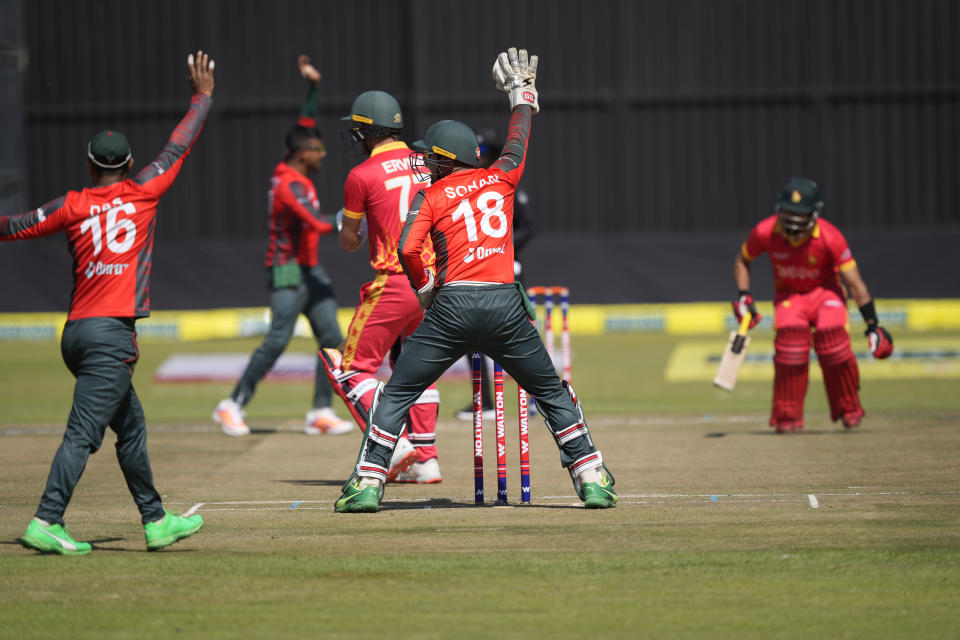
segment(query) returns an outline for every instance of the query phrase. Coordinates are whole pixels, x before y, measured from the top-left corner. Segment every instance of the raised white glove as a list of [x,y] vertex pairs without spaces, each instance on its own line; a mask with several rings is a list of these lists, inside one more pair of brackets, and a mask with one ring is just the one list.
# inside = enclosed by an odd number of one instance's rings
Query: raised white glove
[[416,292],[420,306],[425,310],[431,306],[436,295],[435,282],[434,273],[427,268],[426,273],[428,277],[428,282]]
[[494,64],[492,74],[497,89],[508,94],[511,110],[518,105],[523,104],[531,106],[534,114],[539,113],[538,95],[535,85],[538,61],[538,56],[534,55],[528,57],[528,50],[511,47],[505,52],[500,53]]

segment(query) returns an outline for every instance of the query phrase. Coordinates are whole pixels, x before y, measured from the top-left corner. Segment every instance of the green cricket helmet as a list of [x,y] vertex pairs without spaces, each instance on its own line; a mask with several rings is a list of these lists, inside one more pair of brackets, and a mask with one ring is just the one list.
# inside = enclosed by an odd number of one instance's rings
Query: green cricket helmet
[[411,154],[411,166],[423,177],[423,172],[419,170],[421,164],[429,168],[434,180],[450,173],[456,161],[471,167],[478,167],[480,154],[479,146],[476,135],[471,128],[462,122],[451,120],[442,120],[431,126],[422,140],[414,142],[412,146],[418,153]]
[[374,90],[362,93],[354,101],[349,115],[340,119],[349,123],[349,130],[354,141],[358,142],[368,137],[386,137],[390,135],[399,135],[402,129],[403,123],[402,113],[398,102],[388,93],[381,91]]
[[812,230],[823,207],[823,203],[817,183],[805,177],[791,177],[784,186],[777,201],[775,209],[779,216],[779,221],[786,234],[793,236],[801,236]]

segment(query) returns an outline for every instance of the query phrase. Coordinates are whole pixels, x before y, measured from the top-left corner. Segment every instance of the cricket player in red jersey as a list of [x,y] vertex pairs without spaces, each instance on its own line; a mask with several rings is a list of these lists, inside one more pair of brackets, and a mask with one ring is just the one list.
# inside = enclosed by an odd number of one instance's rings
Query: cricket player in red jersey
[[[344,121],[348,122],[350,136],[370,157],[350,171],[345,184],[340,243],[348,251],[358,250],[368,235],[370,263],[376,273],[374,280],[363,285],[360,292],[361,300],[350,323],[342,355],[330,350],[326,352],[341,392],[364,431],[378,380],[375,375],[384,360],[421,323],[423,312],[398,260],[398,244],[410,204],[419,189],[428,183],[410,169],[410,149],[399,138],[403,122],[399,105],[393,97],[383,91],[368,91],[357,97]],[[435,432],[439,406],[439,392],[432,384],[416,401],[410,410],[407,436],[401,436],[388,469],[388,480],[423,484],[441,482]],[[435,257],[428,242],[422,249],[424,261],[432,266]]]
[[75,541],[65,527],[63,516],[89,457],[101,447],[107,425],[117,433],[116,454],[128,488],[139,509],[149,550],[158,550],[199,530],[204,522],[200,515],[182,517],[167,512],[155,487],[146,446],[146,425],[142,407],[132,384],[133,368],[139,357],[134,321],[150,315],[149,282],[158,202],[176,178],[205,121],[212,104],[214,61],[201,51],[188,56],[189,81],[194,91],[187,114],[174,130],[162,152],[132,179],[133,159],[128,142],[121,133],[109,130],[96,134],[88,145],[88,167],[94,186],[71,192],[29,212],[0,218],[0,240],[7,241],[33,238],[65,231],[73,261],[74,288],[60,346],[65,364],[76,378],[73,405],[37,511],[20,541],[27,547],[47,553],[82,555],[91,552],[91,543]]
[[760,318],[749,290],[751,262],[764,251],[769,254],[774,276],[774,313],[775,339],[773,404],[770,423],[778,433],[796,432],[803,428],[804,401],[808,384],[808,371],[811,336],[824,379],[832,421],[841,420],[846,429],[858,427],[864,415],[859,398],[859,373],[848,330],[848,316],[843,282],[858,306],[865,322],[869,348],[875,358],[886,358],[893,352],[893,342],[889,333],[879,325],[874,303],[843,235],[838,228],[820,216],[823,205],[817,183],[806,178],[794,177],[786,183],[776,205],[777,212],[761,221],[753,228],[735,261],[734,276],[738,292],[733,308],[739,322],[748,312],[753,315],[750,326],[755,326]]
[[[378,511],[387,472],[387,464],[403,425],[403,417],[422,392],[467,351],[481,351],[497,361],[535,399],[560,450],[562,464],[569,472],[578,494],[588,508],[610,508],[617,502],[613,479],[591,439],[579,402],[569,384],[560,380],[533,324],[526,294],[514,278],[513,230],[514,198],[524,167],[532,116],[539,111],[535,81],[538,58],[512,48],[498,57],[493,72],[497,87],[508,94],[512,111],[502,156],[489,168],[480,168],[477,139],[472,129],[460,122],[445,120],[434,124],[414,147],[423,153],[411,155],[412,165],[429,167],[433,185],[417,194],[407,218],[400,244],[402,265],[426,312],[423,322],[405,342],[389,382],[379,387],[355,472],[344,486],[334,509],[339,512]],[[430,237],[437,252],[435,271],[422,257],[422,248]]]
[[[307,174],[319,170],[322,160],[327,154],[320,131],[315,127],[321,74],[311,63],[308,56],[302,55],[297,59],[300,72],[310,85],[297,122],[287,133],[285,158],[275,166],[268,195],[269,243],[265,261],[267,285],[270,295],[271,323],[262,344],[256,349],[230,396],[220,401],[213,413],[213,418],[227,435],[244,436],[251,432],[244,418],[243,408],[251,401],[258,384],[274,365],[292,338],[298,316],[305,315],[320,347],[337,347],[343,341],[337,318],[337,304],[330,279],[317,258],[319,235],[332,232],[333,224],[323,218],[314,186]],[[353,429],[353,423],[338,418],[331,407],[332,391],[327,378],[325,361],[318,355],[312,408],[307,412],[304,429],[308,435],[347,433]]]

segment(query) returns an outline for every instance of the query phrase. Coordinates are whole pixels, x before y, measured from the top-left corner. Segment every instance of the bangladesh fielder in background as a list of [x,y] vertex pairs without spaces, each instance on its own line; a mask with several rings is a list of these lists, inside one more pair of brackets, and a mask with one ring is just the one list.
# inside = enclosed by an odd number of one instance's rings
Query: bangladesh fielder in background
[[0,218],[0,240],[27,239],[65,231],[73,261],[74,284],[68,317],[62,334],[61,349],[64,362],[76,379],[73,405],[37,511],[20,541],[26,546],[47,553],[82,555],[91,552],[91,543],[75,541],[64,525],[64,513],[89,457],[101,447],[107,425],[117,433],[116,455],[129,490],[140,511],[148,550],[158,550],[201,529],[204,520],[199,514],[183,518],[167,512],[155,487],[146,446],[146,425],[142,407],[132,384],[133,369],[139,357],[134,321],[150,315],[149,282],[158,201],[176,178],[205,121],[212,104],[214,61],[201,51],[188,56],[189,81],[194,92],[188,112],[174,130],[162,152],[132,179],[128,177],[134,162],[128,142],[122,133],[106,129],[93,137],[88,146],[88,167],[94,186],[71,192],[27,213]]
[[[351,140],[368,158],[350,171],[344,186],[344,203],[339,240],[344,250],[357,251],[369,235],[369,258],[376,277],[361,287],[360,300],[349,326],[342,354],[332,349],[325,352],[337,390],[344,398],[362,429],[366,430],[369,412],[377,382],[376,373],[388,355],[393,359],[402,342],[421,322],[423,315],[415,293],[411,291],[398,259],[398,243],[411,201],[425,182],[410,169],[410,150],[400,138],[403,122],[400,106],[393,97],[383,91],[368,91],[355,98],[349,116],[344,117]],[[425,484],[441,482],[435,431],[439,406],[439,393],[433,385],[416,400],[409,413],[407,435],[400,437],[387,471],[391,481]],[[428,242],[423,248],[423,260],[432,265],[435,256]]]
[[811,336],[824,379],[832,421],[841,420],[846,429],[858,427],[864,415],[859,398],[859,373],[849,334],[845,292],[841,285],[841,279],[857,304],[865,322],[869,348],[875,358],[886,358],[893,352],[893,342],[889,333],[879,325],[874,303],[860,274],[846,240],[838,228],[820,216],[823,205],[817,184],[808,178],[794,177],[786,183],[776,205],[777,212],[761,221],[753,228],[735,261],[734,277],[738,291],[733,307],[738,322],[748,313],[752,313],[751,328],[760,320],[750,291],[750,269],[752,261],[764,251],[769,254],[773,270],[775,339],[773,404],[770,423],[778,433],[796,432],[804,427],[804,401],[808,384],[808,371]]
[[[411,165],[428,168],[434,184],[418,194],[407,217],[400,246],[402,265],[426,313],[418,329],[406,340],[388,384],[378,387],[374,407],[355,471],[345,485],[334,509],[340,512],[378,511],[389,460],[403,426],[404,415],[422,392],[467,351],[481,351],[496,361],[535,398],[560,449],[562,465],[568,469],[578,494],[588,508],[608,508],[616,505],[613,479],[591,439],[579,402],[570,386],[560,380],[531,319],[532,314],[523,288],[515,281],[512,230],[514,198],[524,167],[532,116],[540,110],[535,85],[537,57],[512,47],[495,61],[494,75],[498,88],[508,94],[512,112],[502,156],[489,168],[480,168],[477,138],[470,127],[448,119],[434,124],[414,147],[423,153],[411,155]],[[430,237],[437,252],[436,273],[422,260],[422,248]]]
[[[326,152],[321,133],[315,125],[321,75],[304,54],[297,59],[300,72],[310,83],[297,123],[287,132],[285,158],[275,166],[268,195],[268,217],[269,243],[265,259],[267,288],[270,293],[271,322],[263,342],[253,353],[245,370],[230,396],[220,401],[212,415],[226,435],[243,436],[250,433],[242,408],[249,403],[259,382],[270,370],[291,341],[298,316],[305,315],[320,347],[337,347],[343,341],[337,318],[337,304],[329,277],[318,261],[318,236],[334,231],[332,222],[322,219],[319,200],[308,174],[319,170]],[[307,412],[304,430],[309,435],[348,433],[354,424],[338,418],[331,407],[332,393],[324,362],[318,355],[312,408]]]

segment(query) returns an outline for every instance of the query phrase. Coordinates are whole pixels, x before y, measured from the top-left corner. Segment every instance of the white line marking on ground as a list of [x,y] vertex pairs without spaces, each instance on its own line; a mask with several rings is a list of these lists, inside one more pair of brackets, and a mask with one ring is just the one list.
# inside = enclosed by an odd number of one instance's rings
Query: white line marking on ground
[[206,503],[200,502],[192,506],[192,507],[182,514],[182,517],[188,517],[194,514],[201,507]]
[[815,509],[819,508],[819,503],[816,496],[813,494],[808,494],[808,498],[811,508]]

